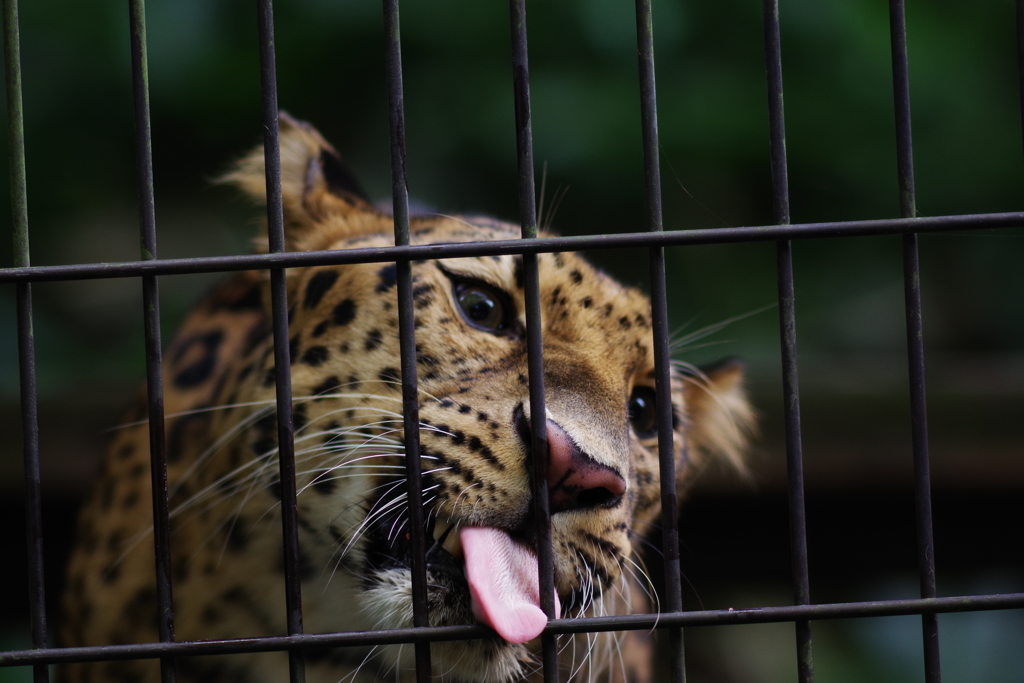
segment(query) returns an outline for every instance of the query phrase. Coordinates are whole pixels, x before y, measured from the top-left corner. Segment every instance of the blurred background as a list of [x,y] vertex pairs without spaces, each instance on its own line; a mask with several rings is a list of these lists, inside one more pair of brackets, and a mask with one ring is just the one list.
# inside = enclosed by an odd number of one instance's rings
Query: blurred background
[[[804,241],[794,244],[812,601],[918,597],[900,237]],[[1024,591],[1024,273],[1024,229],[921,236],[921,254],[937,564],[940,595]],[[762,426],[747,478],[714,466],[704,472],[682,510],[685,606],[692,609],[791,604],[777,309],[760,310],[776,301],[775,246],[770,243],[669,249],[671,322],[681,335],[727,319],[746,316],[678,355],[697,364],[735,355],[743,359]],[[129,260],[139,258],[127,9],[123,2],[36,0],[20,6],[32,259],[37,265]],[[159,255],[182,258],[246,252],[260,212],[211,180],[261,137],[256,20],[252,2],[239,0],[150,0],[147,4]],[[678,229],[771,224],[767,104],[760,2],[654,0],[665,228]],[[633,3],[628,0],[567,0],[528,6],[535,155],[543,190],[542,220],[562,235],[642,231],[644,195]],[[898,217],[887,4],[884,0],[783,0],[780,7],[793,222]],[[907,0],[907,17],[919,215],[1020,211],[1024,195],[1024,167],[1013,4],[1010,0]],[[517,193],[507,5],[476,0],[432,0],[402,3],[409,184],[413,201],[446,212],[472,212],[517,221]],[[103,444],[144,373],[140,283],[127,279],[34,286],[48,585],[52,624],[75,512],[92,479]],[[375,200],[387,202],[390,185],[381,8],[375,0],[281,0],[276,3],[278,76],[281,108],[316,125],[347,159]],[[28,647],[14,291],[0,287],[0,540],[0,649]],[[814,656],[820,681],[923,681],[919,617],[815,622]],[[792,624],[688,629],[686,636],[690,681],[767,683],[796,680]],[[1009,611],[940,616],[940,634],[945,681],[1024,682],[1024,614]],[[165,335],[217,277],[165,276],[160,282]],[[624,281],[647,287],[645,252],[591,253],[593,260]],[[1,682],[30,681],[28,669],[0,669]],[[10,235],[8,196],[0,192],[0,219]],[[0,265],[10,265],[10,239],[0,240]]]

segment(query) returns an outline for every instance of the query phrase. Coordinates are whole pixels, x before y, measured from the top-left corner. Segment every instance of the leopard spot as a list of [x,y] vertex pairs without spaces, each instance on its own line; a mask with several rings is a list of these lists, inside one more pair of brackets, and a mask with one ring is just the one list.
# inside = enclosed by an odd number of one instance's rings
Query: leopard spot
[[329,325],[329,321],[325,320],[319,323],[313,330],[310,336],[313,338],[317,338],[323,335],[326,331]]
[[120,563],[114,562],[101,569],[100,574],[102,581],[107,584],[114,584],[120,577],[121,571],[121,567]]
[[271,335],[271,328],[267,321],[261,319],[257,324],[250,328],[246,335],[242,352],[243,357],[248,356]]
[[175,376],[174,383],[178,388],[187,389],[198,386],[210,378],[216,366],[217,358],[217,352],[224,336],[222,332],[218,330],[204,334],[198,334],[184,341],[174,356],[174,364],[176,365],[181,362],[195,349],[199,348],[200,357],[181,370]]
[[240,296],[233,300],[224,303],[222,307],[226,310],[235,312],[254,311],[261,310],[263,306],[261,286],[254,286],[249,288]]
[[[168,462],[172,464],[180,461],[189,445],[198,442],[209,425],[210,419],[210,413],[197,411],[180,416],[171,422],[168,434],[166,451]],[[205,406],[199,406],[200,410]]]
[[328,472],[323,474],[313,481],[313,489],[324,495],[329,495],[335,491],[337,484],[331,472]]
[[524,288],[525,280],[524,264],[522,256],[514,256],[513,274],[516,288],[520,290]]
[[340,390],[341,386],[338,378],[334,376],[330,376],[318,385],[313,391],[313,396],[322,396],[328,394],[332,394],[336,393]]
[[324,363],[329,357],[329,352],[326,346],[312,346],[305,351],[301,359],[303,363],[311,366],[316,367]]
[[369,332],[365,340],[364,347],[367,352],[373,351],[380,347],[383,339],[383,336],[380,330],[374,329]]
[[215,624],[223,620],[224,616],[222,612],[212,605],[206,605],[201,614],[201,620],[206,624]]
[[313,309],[319,304],[323,297],[333,286],[339,278],[339,272],[335,270],[320,270],[310,280],[306,288],[303,303],[304,308],[309,309]]
[[304,403],[294,406],[292,418],[294,429],[297,431],[301,430],[307,423],[307,405]]
[[347,325],[355,318],[356,310],[356,304],[350,299],[345,299],[336,305],[332,313],[332,319],[335,324],[341,326]]
[[375,289],[376,293],[384,293],[391,289],[397,282],[397,268],[395,264],[389,264],[380,269],[378,273],[379,282]]

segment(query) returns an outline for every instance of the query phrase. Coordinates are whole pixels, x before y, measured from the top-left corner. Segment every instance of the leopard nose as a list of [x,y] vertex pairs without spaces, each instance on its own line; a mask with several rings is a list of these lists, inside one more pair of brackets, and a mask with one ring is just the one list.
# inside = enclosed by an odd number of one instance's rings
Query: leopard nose
[[549,468],[548,475],[550,510],[552,514],[569,510],[617,506],[626,490],[625,482],[621,475],[612,468],[597,461],[581,449],[557,423],[548,418],[547,425],[547,435],[549,458]]

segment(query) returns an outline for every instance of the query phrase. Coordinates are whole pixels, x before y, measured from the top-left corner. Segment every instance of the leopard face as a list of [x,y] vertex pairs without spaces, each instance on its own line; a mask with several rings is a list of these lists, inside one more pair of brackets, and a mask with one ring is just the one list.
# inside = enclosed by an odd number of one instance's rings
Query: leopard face
[[[535,668],[538,636],[544,625],[536,573],[536,538],[531,510],[531,426],[522,257],[499,256],[419,261],[412,265],[424,515],[426,519],[429,620],[434,625],[485,623],[497,631],[492,639],[432,645],[434,673],[447,680],[493,683],[528,679]],[[406,489],[395,264],[379,263],[290,269],[287,274],[302,590],[307,632],[411,627],[411,544]],[[642,603],[643,579],[633,548],[660,512],[653,348],[649,303],[640,291],[622,286],[573,253],[538,256],[550,469],[548,482],[556,599],[562,617],[627,613]],[[179,637],[216,638],[280,632],[285,619],[281,583],[282,563],[273,341],[269,333],[266,283],[253,273],[191,323],[169,348],[168,386],[182,394],[183,415],[170,417],[173,553],[177,563],[189,567],[175,579]],[[306,125],[282,118],[282,171],[289,249],[312,251],[393,245],[392,220],[367,205],[325,141]],[[739,369],[731,365],[710,376],[672,375],[676,468],[680,485],[706,453],[740,457],[751,413],[739,385]],[[82,622],[85,603],[128,607],[151,580],[143,569],[148,551],[137,549],[119,559],[121,581],[96,580],[88,574],[110,561],[80,549],[72,563],[71,578],[81,583],[82,595],[68,595],[69,611]],[[352,650],[307,658],[311,678],[371,680],[408,671],[412,648],[393,646],[373,651]],[[517,227],[475,218],[424,216],[412,220],[412,244],[515,239]],[[620,679],[619,651],[605,636],[582,640],[564,677]],[[195,671],[210,673],[212,666],[262,680],[283,667],[281,655],[267,654],[246,659],[194,660]],[[262,151],[243,159],[229,179],[259,198],[263,189]],[[94,530],[110,516],[95,500],[82,523]],[[246,322],[226,331],[224,311],[243,311]],[[180,380],[204,362],[207,377],[188,386]],[[70,639],[85,642],[97,631],[79,622]]]

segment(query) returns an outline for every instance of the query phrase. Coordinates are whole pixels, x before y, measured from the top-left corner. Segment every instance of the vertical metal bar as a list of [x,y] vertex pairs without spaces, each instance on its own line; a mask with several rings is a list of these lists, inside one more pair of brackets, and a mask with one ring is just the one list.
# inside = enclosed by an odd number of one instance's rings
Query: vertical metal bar
[[[537,536],[540,606],[549,619],[556,618],[554,599],[554,569],[551,542],[551,524],[547,480],[548,467],[547,424],[544,390],[543,342],[539,284],[538,255],[523,254],[526,313],[531,434],[531,445],[533,460],[533,498]],[[510,0],[510,17],[512,44],[513,87],[517,144],[521,233],[524,238],[537,237],[537,219],[529,78],[527,26],[525,0]],[[545,633],[541,636],[544,683],[556,683],[558,679],[557,635]]]
[[[30,623],[33,649],[47,648],[47,622],[46,618],[38,429],[33,317],[31,284],[19,283],[16,288],[23,451],[24,467]],[[9,168],[11,191],[14,267],[30,267],[30,258],[27,205],[27,187],[20,57],[20,38],[17,0],[3,0],[4,51],[9,145]],[[34,665],[33,670],[33,683],[49,683],[47,665]]]
[[[666,611],[677,612],[683,610],[678,530],[678,503],[676,495],[676,478],[672,396],[665,256],[664,248],[651,248],[649,254],[651,289],[652,325],[655,360],[658,433],[665,584],[661,604]],[[647,215],[647,228],[653,232],[662,232],[663,227],[652,14],[650,0],[635,0],[636,18]],[[668,642],[670,657],[670,680],[674,683],[686,683],[684,636],[681,627],[661,631]]]
[[768,93],[772,188],[774,217],[777,224],[787,226],[790,222],[790,209],[788,189],[788,176],[783,95],[780,30],[778,8],[778,0],[763,0],[763,22],[766,58],[766,68]]
[[[411,270],[411,263],[407,259],[396,262],[403,410],[403,419],[409,520],[411,537],[413,624],[419,627],[429,626],[427,590],[425,527],[423,510],[418,407],[418,385]],[[385,52],[390,132],[393,205],[395,244],[404,246],[410,243],[409,211],[404,124],[404,99],[399,11],[399,0],[384,0]],[[430,643],[415,643],[416,680],[420,683],[431,681]]]
[[[299,552],[297,528],[298,516],[295,483],[294,438],[286,282],[284,268],[272,268],[271,273],[271,304],[276,380],[276,399],[281,495],[287,625],[289,635],[301,634],[303,630]],[[267,197],[268,237],[270,252],[285,252],[285,242],[281,180],[278,106],[272,0],[257,0],[258,24]],[[289,655],[290,683],[305,683],[304,655],[301,650],[290,650]]]
[[893,81],[897,144],[898,177],[901,217],[910,218],[916,216],[912,141],[910,107],[909,79],[904,6],[904,0],[890,0],[889,4]]
[[[168,512],[168,490],[165,445],[164,400],[162,378],[162,358],[158,285],[156,276],[142,276],[147,377],[147,396],[149,424],[157,602],[158,634],[162,642],[172,642],[174,638],[173,602],[171,580],[170,534]],[[140,208],[141,253],[143,261],[157,258],[151,135],[147,48],[144,0],[129,0],[130,36],[136,140],[136,161]],[[176,677],[174,659],[161,658],[161,678],[164,683],[173,683]]]
[[[903,258],[908,347],[913,455],[914,461],[918,557],[922,598],[929,598],[937,596],[930,482],[922,316],[918,239],[915,232],[903,236]],[[890,0],[889,7],[896,131],[898,175],[901,218],[912,218],[916,216],[907,47],[904,0]],[[941,679],[937,615],[924,614],[922,620],[925,677],[926,683],[939,683]]]
[[[791,241],[785,240],[777,244],[777,274],[779,294],[785,424],[786,428],[788,484],[791,542],[791,558],[795,603],[801,605],[810,603],[802,454],[794,284]],[[771,168],[774,219],[780,225],[790,224],[790,212],[784,111],[778,0],[763,0],[763,14],[769,113]],[[801,683],[810,683],[814,681],[811,629],[809,620],[795,621],[797,647],[798,679]]]
[[[1015,4],[1016,10],[1016,27],[1018,70],[1019,86],[1021,105],[1021,119],[1022,129],[1024,129],[1024,0],[1016,0]],[[1024,141],[1024,135],[1021,140]]]
[[[802,452],[794,283],[791,241],[785,240],[777,244],[777,269],[781,338],[785,428],[787,448],[787,465],[792,567],[796,605],[810,604]],[[801,683],[809,683],[814,680],[811,646],[811,631],[809,621],[795,622],[797,636],[798,674]]]

